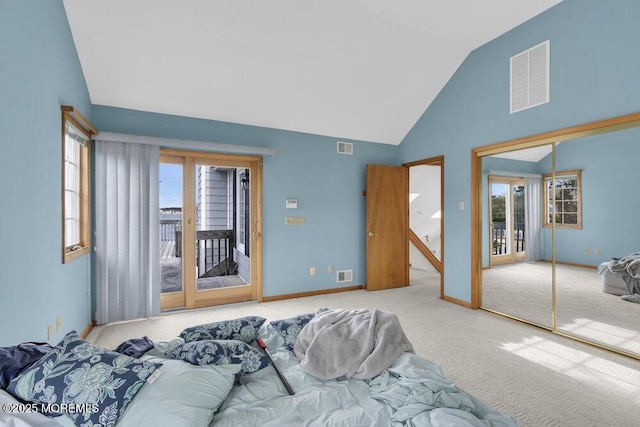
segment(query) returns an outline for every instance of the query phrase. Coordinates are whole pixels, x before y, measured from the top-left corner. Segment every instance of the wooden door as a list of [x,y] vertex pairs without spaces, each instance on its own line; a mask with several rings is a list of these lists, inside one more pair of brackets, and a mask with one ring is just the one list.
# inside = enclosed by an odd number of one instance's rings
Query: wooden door
[[407,286],[409,282],[408,259],[408,171],[407,167],[386,166],[367,164],[366,215],[366,252],[367,256],[366,277],[366,290],[379,290]]

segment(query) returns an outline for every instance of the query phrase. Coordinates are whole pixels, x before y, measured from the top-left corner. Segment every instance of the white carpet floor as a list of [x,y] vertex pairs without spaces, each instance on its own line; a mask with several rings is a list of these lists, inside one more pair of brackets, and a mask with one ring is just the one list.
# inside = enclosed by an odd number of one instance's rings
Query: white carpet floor
[[[560,331],[632,353],[640,355],[640,304],[624,301],[618,296],[602,292],[601,278],[595,269],[557,264],[556,269],[556,329]],[[506,314],[539,324],[551,327],[552,289],[552,267],[550,263],[538,262],[534,263],[520,263],[496,266],[483,271],[483,291],[482,306]]]
[[608,352],[514,321],[480,310],[471,310],[439,299],[439,275],[412,270],[410,287],[373,292],[363,290],[263,303],[246,303],[165,314],[155,318],[98,326],[89,335],[88,340],[108,348],[114,348],[124,340],[145,335],[155,341],[168,340],[175,337],[187,326],[250,315],[259,315],[271,321],[313,311],[323,307],[349,309],[359,308],[378,309],[396,313],[417,354],[440,365],[447,376],[464,389],[504,413],[514,416],[520,426],[586,427],[591,426],[640,426],[640,362]]

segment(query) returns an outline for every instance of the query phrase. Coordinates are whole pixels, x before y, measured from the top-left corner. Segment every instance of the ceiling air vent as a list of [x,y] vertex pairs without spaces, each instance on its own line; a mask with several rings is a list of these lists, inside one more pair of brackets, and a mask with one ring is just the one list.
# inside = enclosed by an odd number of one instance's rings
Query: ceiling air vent
[[337,153],[341,154],[345,154],[352,155],[353,153],[353,144],[348,142],[337,141]]
[[337,271],[337,282],[340,283],[345,282],[349,282],[353,281],[353,274],[352,270],[343,270],[341,271]]
[[549,102],[549,53],[550,41],[548,40],[510,58],[510,113],[516,112]]

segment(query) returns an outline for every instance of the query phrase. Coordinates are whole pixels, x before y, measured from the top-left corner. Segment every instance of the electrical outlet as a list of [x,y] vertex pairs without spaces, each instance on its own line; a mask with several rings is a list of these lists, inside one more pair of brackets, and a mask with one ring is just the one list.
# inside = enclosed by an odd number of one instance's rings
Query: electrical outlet
[[60,332],[62,328],[61,317],[62,316],[57,316],[56,321],[56,332]]
[[600,249],[595,249],[594,252],[596,256],[600,256],[601,254],[601,253]]
[[285,217],[285,225],[304,225],[305,223],[305,217],[300,216],[298,217],[289,216]]
[[316,270],[315,267],[310,267],[310,275],[313,276],[316,274]]
[[334,267],[333,265],[329,265],[328,268],[328,273],[333,273],[334,271]]
[[51,339],[53,335],[53,326],[52,324],[48,324],[48,330],[47,334],[48,340],[52,340]]

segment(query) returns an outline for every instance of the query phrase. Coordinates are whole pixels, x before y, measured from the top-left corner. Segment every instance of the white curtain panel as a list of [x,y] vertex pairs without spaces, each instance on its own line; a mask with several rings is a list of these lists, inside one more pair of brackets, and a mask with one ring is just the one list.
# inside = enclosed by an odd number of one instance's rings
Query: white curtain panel
[[160,313],[159,218],[158,182],[159,154],[158,146],[130,143],[100,141],[98,134],[95,144],[95,208],[96,234],[95,238],[96,320],[98,324],[154,316]]
[[540,260],[542,256],[541,229],[541,178],[524,177],[525,185],[525,262],[531,262]]

